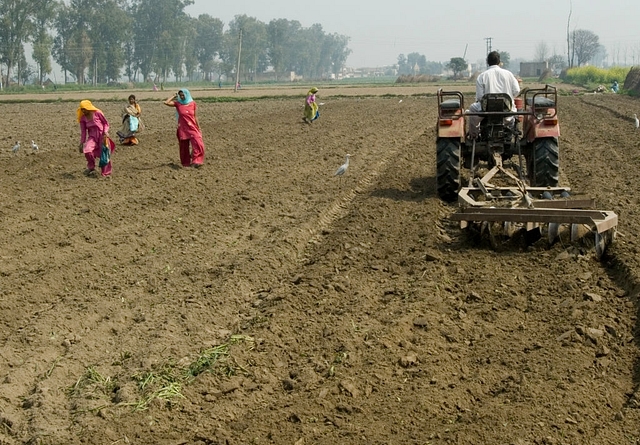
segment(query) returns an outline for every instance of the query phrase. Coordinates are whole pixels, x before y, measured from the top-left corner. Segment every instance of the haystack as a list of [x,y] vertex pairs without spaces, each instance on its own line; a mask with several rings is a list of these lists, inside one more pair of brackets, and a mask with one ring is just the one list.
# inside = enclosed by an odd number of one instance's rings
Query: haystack
[[623,86],[624,90],[631,91],[640,94],[640,67],[635,66],[630,69],[628,74],[625,79]]

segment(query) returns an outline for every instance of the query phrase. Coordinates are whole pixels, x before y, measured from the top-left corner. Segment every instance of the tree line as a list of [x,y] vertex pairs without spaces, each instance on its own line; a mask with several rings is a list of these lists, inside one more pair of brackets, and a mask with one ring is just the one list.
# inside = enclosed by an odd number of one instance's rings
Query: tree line
[[[193,4],[193,0],[0,0],[0,71],[0,79],[17,79],[24,82],[34,75],[40,84],[52,70],[52,60],[62,67],[66,83],[69,74],[80,84],[117,82],[121,78],[163,81],[173,75],[177,81],[193,79],[196,73],[202,73],[207,81],[223,75],[231,76],[239,67],[245,81],[271,68],[277,80],[293,72],[306,78],[317,78],[341,72],[351,51],[348,47],[349,38],[335,33],[326,33],[318,23],[306,28],[296,20],[275,19],[265,23],[246,15],[237,15],[226,27],[222,21],[207,14],[192,17],[185,12],[186,7]],[[32,44],[32,58],[36,65],[36,72],[30,67],[25,54],[25,44]]]
[[[548,44],[540,40],[535,47],[534,62],[547,62],[551,70],[558,72],[566,68],[584,65],[588,63],[603,64],[607,56],[606,48],[600,44],[598,36],[590,30],[576,29],[568,33],[567,39],[568,43],[567,58],[557,53],[554,48],[552,53]],[[398,73],[402,75],[414,74],[439,75],[446,69],[452,70],[454,79],[460,78],[461,73],[466,71],[469,65],[467,60],[462,57],[454,57],[445,63],[428,61],[424,55],[415,52],[407,55],[401,54],[397,58]],[[501,57],[501,61],[505,69],[509,67],[511,57],[509,51],[498,51]]]

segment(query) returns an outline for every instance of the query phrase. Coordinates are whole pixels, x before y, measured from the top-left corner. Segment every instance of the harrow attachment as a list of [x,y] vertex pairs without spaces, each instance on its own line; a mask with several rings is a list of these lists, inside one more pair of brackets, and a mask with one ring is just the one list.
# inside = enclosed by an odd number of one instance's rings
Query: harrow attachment
[[[569,187],[529,187],[521,180],[503,168],[500,156],[496,155],[494,159],[494,167],[481,178],[472,176],[467,187],[462,187],[458,194],[459,211],[450,216],[450,220],[459,221],[462,229],[475,225],[480,227],[480,233],[488,232],[492,248],[498,248],[501,237],[512,238],[517,232],[522,232],[527,243],[531,244],[540,239],[545,233],[550,246],[559,240],[561,234],[570,236],[572,242],[593,236],[596,258],[601,259],[609,245],[615,240],[618,217],[616,213],[609,211],[596,210],[594,199],[582,197],[571,197]],[[499,173],[515,184],[511,186],[498,186],[489,182]]]

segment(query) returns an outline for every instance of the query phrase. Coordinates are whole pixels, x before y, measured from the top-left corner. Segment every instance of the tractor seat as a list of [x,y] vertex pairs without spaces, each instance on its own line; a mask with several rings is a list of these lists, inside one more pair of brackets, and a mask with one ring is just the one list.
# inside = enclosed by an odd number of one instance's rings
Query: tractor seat
[[458,99],[447,99],[449,100],[442,101],[440,104],[440,108],[449,110],[454,109],[459,109],[460,107],[460,100]]
[[512,112],[512,99],[508,94],[504,93],[490,93],[484,95],[481,101],[482,110],[488,112]]
[[527,105],[531,107],[534,102],[536,108],[554,108],[556,103],[552,100],[544,96],[534,96],[534,98],[528,98],[527,101]]

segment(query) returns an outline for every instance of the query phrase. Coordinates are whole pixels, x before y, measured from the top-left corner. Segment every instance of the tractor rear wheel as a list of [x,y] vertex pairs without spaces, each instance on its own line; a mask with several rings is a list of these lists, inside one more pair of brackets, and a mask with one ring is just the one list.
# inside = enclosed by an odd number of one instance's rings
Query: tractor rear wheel
[[531,185],[538,187],[557,187],[559,180],[559,153],[558,142],[556,138],[541,138],[533,141],[532,152],[530,161],[528,174]]
[[441,200],[448,202],[453,202],[457,200],[457,196],[460,186],[461,147],[461,143],[459,139],[453,138],[439,138],[436,143],[437,155],[437,193]]

